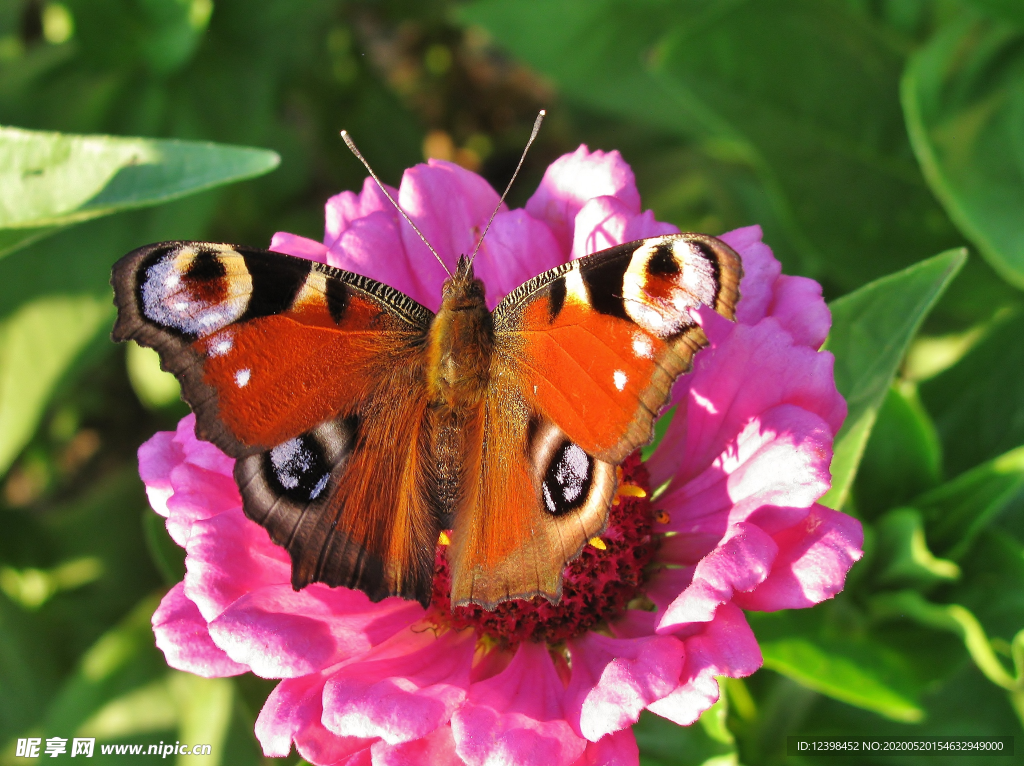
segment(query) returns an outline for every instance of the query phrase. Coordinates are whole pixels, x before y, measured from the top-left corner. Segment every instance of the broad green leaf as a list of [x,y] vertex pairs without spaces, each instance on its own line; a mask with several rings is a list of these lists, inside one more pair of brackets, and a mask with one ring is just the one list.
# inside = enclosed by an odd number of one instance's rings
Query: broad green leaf
[[972,469],[920,496],[911,504],[922,511],[926,524],[927,536],[931,547],[941,555],[957,561],[967,552],[978,532],[1024,493],[1024,445]]
[[142,526],[145,536],[146,543],[151,559],[167,585],[172,585],[182,580],[185,573],[184,561],[186,552],[174,542],[167,531],[164,518],[148,508],[142,513]]
[[181,742],[211,744],[211,753],[207,756],[179,757],[178,763],[207,763],[217,766],[225,761],[227,754],[224,746],[232,721],[232,711],[235,699],[234,686],[231,680],[226,678],[202,678],[191,674],[179,673],[174,677],[174,686],[181,717],[179,733]]
[[96,335],[100,328],[108,326],[113,316],[113,307],[109,302],[86,295],[43,298],[26,304],[14,314],[0,322],[0,473],[5,471],[35,431],[51,393],[67,369]]
[[758,638],[765,666],[825,695],[898,721],[914,722],[923,719],[923,710],[912,694],[912,670],[900,654],[882,645],[869,640],[829,635],[822,607],[803,614],[788,612],[768,614],[755,612],[748,616]]
[[849,405],[847,418],[836,439],[832,468],[832,489],[821,501],[830,507],[839,508],[845,502],[876,418],[903,355],[925,317],[966,260],[964,250],[954,250],[940,254],[897,273],[877,280],[830,303],[833,322],[825,347],[835,355],[835,383]]
[[224,184],[264,174],[278,165],[278,154],[266,150],[198,142],[61,134],[0,127],[0,257],[64,226],[124,210],[154,205]]
[[990,527],[981,533],[970,551],[961,561],[965,578],[948,594],[950,601],[961,604],[977,616],[989,634],[1004,642],[1004,648],[1024,626],[1024,545],[1010,534]]
[[31,436],[54,390],[92,341],[108,332],[113,322],[113,308],[109,281],[110,267],[115,260],[134,247],[156,240],[199,235],[210,215],[212,199],[207,195],[195,195],[168,205],[90,221],[32,245],[0,261],[0,472],[5,471]]
[[1024,443],[1024,346],[1024,310],[1004,316],[987,328],[985,333],[955,365],[920,384],[919,390],[922,401],[934,419],[943,442],[944,462],[947,474],[953,476]]
[[981,624],[971,612],[958,604],[937,604],[927,601],[918,591],[906,590],[893,593],[880,594],[872,598],[870,606],[876,618],[908,618],[935,629],[951,632],[962,639],[971,658],[990,681],[1009,690],[1015,688],[1019,683],[998,658]]
[[159,356],[156,351],[131,341],[127,344],[126,353],[127,370],[132,387],[142,403],[151,409],[158,409],[180,401],[180,386],[174,375],[161,369]]
[[640,762],[642,766],[700,766],[716,764],[723,766],[736,763],[735,746],[728,731],[724,728],[725,702],[724,697],[701,716],[700,723],[687,727],[682,727],[645,711],[633,728],[640,751]]
[[958,579],[961,573],[959,567],[953,562],[938,558],[928,549],[921,512],[913,508],[897,508],[884,515],[876,524],[877,545],[873,558],[874,564],[877,569],[874,580],[876,584],[885,587],[912,587],[927,589],[936,584]]
[[0,593],[0,741],[5,743],[36,721],[43,713],[48,699],[59,685],[60,669],[51,661],[47,652],[39,651],[40,645],[45,646],[48,638],[46,630],[40,626],[36,619]]
[[905,386],[893,385],[889,390],[880,408],[855,479],[853,494],[858,515],[865,519],[872,519],[889,509],[904,504],[920,493],[934,487],[941,481],[942,469],[941,447],[935,427],[928,414],[920,404],[914,391]]
[[698,140],[709,154],[726,153],[755,170],[788,237],[802,257],[803,266],[848,289],[956,243],[955,233],[929,192],[908,146],[898,95],[902,59],[876,30],[833,0],[740,0],[728,3],[615,0],[483,0],[459,10],[461,18],[485,27],[495,39],[555,82],[572,99],[629,121],[650,125],[685,140]]
[[967,4],[971,5],[993,17],[1002,19],[1011,22],[1024,29],[1024,5],[1017,0],[962,0]]
[[954,222],[1005,280],[1024,289],[1024,227],[1021,223],[1024,206],[1024,45],[1024,30],[1001,22],[974,19],[960,15],[912,58],[904,75],[901,91],[907,126],[913,146],[928,182]]
[[[111,701],[144,688],[164,677],[167,673],[165,660],[153,643],[150,618],[160,599],[150,596],[140,602],[131,613],[101,637],[82,657],[75,671],[68,679],[49,707],[44,724],[46,731],[79,732],[90,719],[97,719],[100,713]],[[97,736],[105,736],[111,724],[101,727],[94,723],[90,730],[104,729]],[[104,717],[110,722],[116,717],[109,711]]]

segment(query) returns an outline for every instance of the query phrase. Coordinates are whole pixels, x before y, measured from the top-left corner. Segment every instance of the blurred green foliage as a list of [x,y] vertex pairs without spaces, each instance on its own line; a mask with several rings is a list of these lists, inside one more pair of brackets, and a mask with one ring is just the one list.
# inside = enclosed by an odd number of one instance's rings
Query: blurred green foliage
[[132,247],[162,239],[201,238],[263,246],[277,229],[319,238],[325,198],[360,183],[363,173],[336,136],[346,127],[387,182],[427,154],[456,160],[503,186],[540,106],[551,114],[512,198],[522,202],[552,159],[580,144],[623,151],[658,218],[710,234],[758,222],[788,271],[821,280],[835,315],[828,346],[851,414],[837,442],[834,489],[824,501],[858,516],[865,524],[866,552],[840,597],[807,611],[749,615],[763,647],[766,668],[749,679],[727,681],[722,701],[686,730],[645,714],[635,728],[645,764],[783,763],[786,734],[1021,735],[1024,710],[1024,11],[1019,0],[365,0],[65,0],[0,1],[0,125],[0,159],[0,764],[13,763],[15,737],[89,731],[108,742],[199,741],[217,743],[211,763],[257,763],[252,721],[273,685],[255,678],[204,680],[166,669],[147,622],[161,591],[182,576],[181,554],[148,506],[135,473],[135,448],[156,429],[169,428],[185,410],[149,355],[110,345],[109,265]]

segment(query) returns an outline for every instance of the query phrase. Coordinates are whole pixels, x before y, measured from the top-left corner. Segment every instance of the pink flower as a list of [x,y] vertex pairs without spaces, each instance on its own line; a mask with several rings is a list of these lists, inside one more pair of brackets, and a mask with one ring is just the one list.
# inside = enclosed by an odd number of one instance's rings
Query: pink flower
[[[623,485],[602,550],[590,547],[567,568],[565,595],[557,607],[542,601],[504,602],[496,611],[448,606],[443,555],[430,608],[393,598],[374,604],[361,592],[315,584],[295,593],[289,584],[289,556],[243,515],[229,457],[194,437],[194,418],[186,417],[174,433],[158,433],[139,450],[140,471],[155,510],[166,517],[169,533],[187,552],[185,579],[168,593],[152,618],[156,639],[171,666],[209,677],[251,672],[281,680],[260,714],[255,730],[267,756],[287,756],[292,745],[313,764],[638,764],[638,750],[630,728],[644,708],[686,726],[718,699],[717,676],[745,677],[761,666],[761,653],[742,611],[808,607],[840,592],[847,570],[861,555],[862,533],[858,521],[815,503],[828,488],[832,442],[847,410],[834,385],[831,354],[818,351],[831,321],[816,282],[784,275],[755,225],[722,236],[744,259],[737,323],[706,311],[702,318],[710,343],[673,391],[678,410],[664,439],[645,465],[635,456],[623,465]],[[566,260],[625,241],[677,231],[641,209],[632,173],[619,154],[579,150],[554,162],[524,210],[501,209],[475,263],[492,305],[523,281]],[[444,271],[369,180],[359,195],[346,191],[329,200],[324,244],[285,233],[275,235],[272,249],[326,262],[377,278],[437,310]],[[470,251],[499,197],[482,178],[455,165],[434,160],[407,171],[395,196],[453,270],[458,254]],[[652,505],[644,490],[666,485]]]

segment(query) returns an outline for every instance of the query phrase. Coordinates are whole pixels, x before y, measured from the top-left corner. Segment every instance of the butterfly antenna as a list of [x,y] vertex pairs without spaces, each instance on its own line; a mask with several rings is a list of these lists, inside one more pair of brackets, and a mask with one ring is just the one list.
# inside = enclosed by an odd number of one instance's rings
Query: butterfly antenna
[[445,270],[449,277],[454,276],[439,255],[409,216],[396,202],[356,146],[346,130],[341,130],[341,137],[349,149],[364,166],[382,192],[395,208],[410,225],[415,232]]
[[470,257],[470,265],[473,262],[492,223],[503,203],[522,166],[528,152],[538,133],[543,120],[546,115],[546,111],[541,109],[534,123],[530,137],[526,144],[518,164],[508,184],[478,241]]

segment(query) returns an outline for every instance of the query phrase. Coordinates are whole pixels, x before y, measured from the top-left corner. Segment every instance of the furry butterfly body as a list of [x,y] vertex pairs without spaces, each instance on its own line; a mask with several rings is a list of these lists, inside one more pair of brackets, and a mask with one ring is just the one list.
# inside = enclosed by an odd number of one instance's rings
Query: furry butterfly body
[[628,243],[566,264],[527,281],[488,312],[482,283],[465,257],[446,284],[437,314],[380,282],[314,262],[272,252],[208,243],[172,242],[143,247],[119,260],[112,277],[119,313],[113,336],[155,348],[197,414],[197,433],[236,459],[235,473],[245,512],[291,554],[293,588],[316,582],[358,588],[377,600],[393,594],[429,603],[436,543],[441,530],[451,530],[452,604],[475,602],[489,608],[506,599],[542,595],[555,602],[560,596],[562,570],[606,524],[616,487],[616,464],[652,438],[653,426],[676,378],[689,369],[694,353],[707,342],[692,312],[703,304],[732,319],[741,275],[740,259],[724,242],[702,235],[684,233]]

